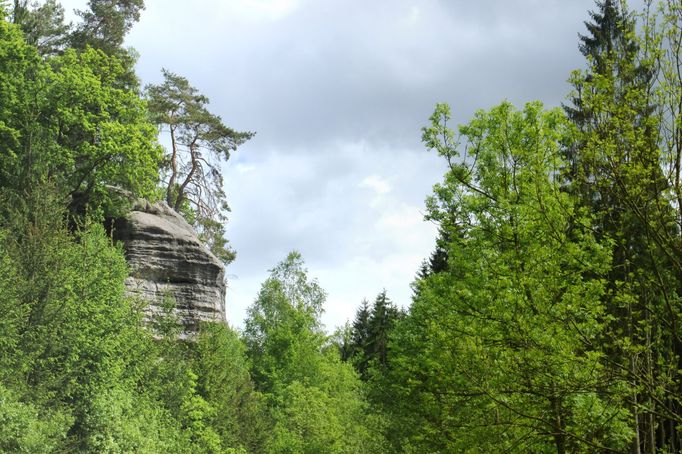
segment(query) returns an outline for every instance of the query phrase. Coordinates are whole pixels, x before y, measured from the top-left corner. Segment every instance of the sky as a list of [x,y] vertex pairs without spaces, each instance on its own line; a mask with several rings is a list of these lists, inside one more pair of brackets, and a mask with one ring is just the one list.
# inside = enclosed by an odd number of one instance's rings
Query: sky
[[[373,300],[384,288],[395,303],[406,308],[410,304],[411,284],[422,260],[432,253],[437,227],[423,220],[425,198],[444,173],[444,163],[421,144],[421,132],[437,102],[448,102],[453,109],[453,125],[466,122],[479,109],[487,109],[507,99],[518,106],[535,99],[553,107],[561,105],[570,89],[566,81],[571,71],[585,65],[577,47],[594,0],[194,0],[146,0],[146,9],[125,42],[141,55],[136,68],[143,84],[161,82],[161,67],[183,76],[210,99],[210,109],[236,130],[257,132],[254,138],[238,149],[224,167],[226,191],[232,211],[226,233],[238,257],[227,269],[228,285],[226,304],[229,323],[239,328],[269,271],[292,250],[301,251],[309,272],[328,293],[323,321],[329,331],[351,319],[363,299]],[[85,8],[86,0],[63,0],[66,13]]]

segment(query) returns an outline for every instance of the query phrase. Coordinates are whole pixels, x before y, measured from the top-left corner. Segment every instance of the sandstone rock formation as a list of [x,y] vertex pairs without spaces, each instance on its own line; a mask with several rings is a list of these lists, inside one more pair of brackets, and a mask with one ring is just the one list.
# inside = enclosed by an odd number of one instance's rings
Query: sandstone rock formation
[[225,281],[223,264],[201,243],[192,227],[178,214],[164,202],[152,204],[141,200],[136,203],[126,217],[113,220],[113,238],[123,242],[127,260],[131,270],[131,275],[126,282],[129,293],[149,301],[148,317],[157,312],[164,298],[171,297],[175,299],[177,313],[185,331],[183,338],[195,334],[199,321],[225,321],[224,301],[225,297]]

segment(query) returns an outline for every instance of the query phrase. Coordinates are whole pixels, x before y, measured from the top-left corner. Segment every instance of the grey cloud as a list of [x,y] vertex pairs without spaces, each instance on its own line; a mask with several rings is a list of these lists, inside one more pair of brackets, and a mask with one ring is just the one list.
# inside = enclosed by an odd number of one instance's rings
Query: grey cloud
[[[566,80],[571,70],[584,65],[578,50],[578,36],[594,4],[592,0],[351,0],[301,0],[299,7],[278,18],[262,20],[238,16],[233,7],[248,4],[242,0],[194,2],[191,7],[178,0],[147,0],[147,10],[127,42],[140,52],[139,73],[145,82],[159,81],[161,66],[182,74],[211,99],[213,110],[235,129],[257,131],[256,137],[236,152],[226,168],[226,184],[232,212],[227,234],[238,252],[238,260],[227,269],[231,276],[228,311],[238,323],[267,273],[291,249],[301,250],[314,277],[317,269],[334,305],[328,312],[327,324],[338,324],[351,317],[362,296],[370,299],[384,287],[399,303],[409,303],[409,286],[421,258],[428,255],[433,245],[434,226],[412,223],[433,183],[440,179],[444,168],[438,157],[426,152],[420,142],[420,128],[426,124],[436,102],[449,102],[454,109],[454,123],[466,122],[478,108],[487,108],[507,98],[518,105],[537,98],[552,106],[560,105],[569,90]],[[371,175],[390,183],[391,191],[380,198],[360,182]],[[247,3],[254,8],[269,3],[264,0]]]
[[[190,34],[178,38],[186,41],[165,50],[166,66],[194,72],[192,80],[209,94],[225,119],[240,128],[257,130],[262,146],[325,146],[330,137],[386,141],[393,145],[416,144],[419,128],[436,100],[445,100],[457,105],[463,120],[476,109],[514,96],[521,101],[539,98],[558,105],[567,90],[565,82],[571,69],[581,64],[576,37],[592,1],[426,1],[421,2],[395,1],[355,2],[328,0],[305,3],[300,9],[278,22],[258,25],[252,29],[219,30],[221,38],[196,42]],[[414,24],[408,24],[413,7],[420,11]],[[159,8],[150,0],[147,14],[154,14]],[[197,28],[178,26],[175,33]],[[207,13],[198,5],[196,14],[202,17]],[[141,32],[135,39],[154,39]],[[140,66],[148,66],[143,56]],[[159,41],[168,35],[161,31]],[[164,52],[158,44],[153,49]]]

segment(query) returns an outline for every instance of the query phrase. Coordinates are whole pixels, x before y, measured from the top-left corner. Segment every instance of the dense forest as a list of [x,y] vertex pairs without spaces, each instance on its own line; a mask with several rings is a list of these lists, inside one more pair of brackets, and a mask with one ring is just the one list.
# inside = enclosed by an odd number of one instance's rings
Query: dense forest
[[[162,84],[143,87],[135,74],[136,53],[122,44],[144,8],[143,0],[90,0],[75,25],[65,23],[63,9],[56,0],[0,2],[0,195],[0,453],[87,452],[196,453],[575,452],[669,453],[682,451],[682,15],[681,0],[646,1],[643,11],[630,10],[623,0],[597,0],[576,43],[585,58],[585,67],[570,74],[571,89],[562,108],[546,109],[539,101],[517,108],[506,102],[476,114],[468,123],[452,129],[450,106],[440,103],[422,131],[423,145],[443,158],[448,170],[426,202],[427,219],[440,226],[433,252],[416,272],[411,305],[403,311],[383,292],[359,306],[355,319],[329,336],[320,322],[326,295],[295,251],[274,266],[249,310],[243,331],[221,323],[204,323],[195,338],[182,340],[172,297],[152,319],[145,319],[145,303],[126,294],[124,283],[129,271],[121,245],[114,242],[104,220],[127,213],[130,195],[164,201],[192,224],[208,248],[227,265],[236,257],[225,236],[227,207],[220,164],[255,133],[235,131],[209,110],[209,101],[185,78],[164,69]],[[159,131],[169,136],[169,147],[161,146]]]

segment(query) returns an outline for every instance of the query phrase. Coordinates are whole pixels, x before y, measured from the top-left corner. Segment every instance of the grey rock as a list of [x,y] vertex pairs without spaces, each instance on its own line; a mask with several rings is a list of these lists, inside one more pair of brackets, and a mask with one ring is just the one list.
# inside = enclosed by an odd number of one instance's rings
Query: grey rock
[[141,199],[133,203],[132,209],[126,217],[113,220],[113,238],[123,242],[126,257],[132,273],[125,283],[129,294],[149,301],[146,317],[150,318],[161,310],[161,304],[165,298],[171,297],[175,299],[177,315],[184,328],[183,338],[195,335],[200,321],[225,321],[225,277],[223,264],[202,244],[193,228],[177,213],[164,202],[152,203]]

